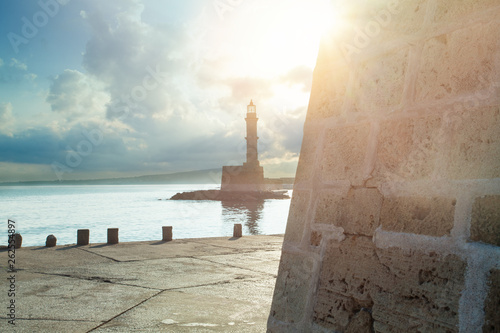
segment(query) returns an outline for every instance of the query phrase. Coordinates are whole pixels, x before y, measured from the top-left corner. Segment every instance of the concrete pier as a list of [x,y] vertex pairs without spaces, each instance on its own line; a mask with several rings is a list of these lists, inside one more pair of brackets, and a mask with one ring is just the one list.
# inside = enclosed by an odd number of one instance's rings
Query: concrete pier
[[[156,241],[121,243],[111,246],[104,244],[94,244],[83,246],[69,245],[50,247],[26,247],[16,250],[16,271],[12,272],[2,269],[0,276],[3,282],[15,274],[15,327],[9,324],[5,313],[0,315],[0,332],[265,332],[274,288],[283,236],[274,236],[248,236],[240,238],[210,238],[175,240],[168,242]],[[0,296],[0,306],[7,308],[11,299],[5,291]],[[6,257],[7,248],[0,250],[0,256]]]

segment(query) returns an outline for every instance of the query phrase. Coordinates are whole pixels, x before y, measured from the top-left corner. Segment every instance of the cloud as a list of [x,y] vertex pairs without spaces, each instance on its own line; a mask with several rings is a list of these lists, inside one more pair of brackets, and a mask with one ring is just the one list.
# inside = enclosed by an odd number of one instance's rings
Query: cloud
[[14,118],[12,114],[12,110],[13,108],[11,103],[10,102],[8,103],[0,103],[0,133],[2,133],[9,136],[12,136],[13,130],[12,132],[12,127],[14,123]]
[[0,182],[30,181],[49,180],[54,180],[55,177],[50,165],[38,164],[10,163],[0,162]]
[[301,65],[292,69],[287,73],[280,77],[280,81],[287,84],[292,85],[303,85],[303,91],[308,92],[311,90],[312,82],[312,69],[305,65]]
[[[142,17],[144,7],[141,1],[127,0],[115,2],[89,0],[80,17],[90,28],[90,35],[82,59],[83,70],[69,68],[50,78],[50,86],[45,101],[53,112],[47,111],[45,125],[41,120],[29,129],[16,133],[0,129],[0,151],[5,152],[0,158],[0,162],[17,164],[50,165],[55,162],[68,166],[68,154],[77,151],[87,139],[83,132],[98,131],[102,134],[102,143],[92,146],[92,152],[81,157],[81,162],[72,168],[70,178],[79,172],[116,174],[160,173],[184,170],[216,168],[223,165],[244,163],[246,156],[245,127],[244,114],[251,97],[259,106],[259,149],[261,161],[278,172],[280,162],[291,171],[299,153],[306,105],[288,112],[274,110],[274,105],[287,106],[287,95],[275,99],[277,86],[282,89],[292,85],[299,94],[310,85],[311,70],[304,66],[299,66],[280,76],[270,77],[253,76],[231,71],[237,61],[231,58],[231,45],[222,44],[210,49],[199,25],[194,32],[192,22],[162,23],[145,22]],[[12,60],[0,67],[0,73],[16,71],[24,81],[29,72],[24,62]],[[8,107],[4,106],[4,117],[8,117]],[[211,25],[201,25],[207,30]]]
[[7,65],[0,57],[0,85],[2,83],[11,85],[14,84],[23,84],[25,83],[32,84],[37,77],[37,75],[28,71],[28,67],[26,64],[15,58],[11,58],[10,63]]
[[[95,123],[94,126],[75,126],[69,131],[61,135],[48,128],[40,128],[27,130],[21,133],[17,133],[12,136],[0,135],[0,150],[2,153],[0,156],[0,162],[48,165],[56,162],[69,168],[73,168],[82,171],[116,170],[127,164],[127,160],[124,157],[126,152],[126,148],[121,138],[114,133],[99,132],[101,135],[106,136],[106,140],[90,142],[88,133],[93,133],[100,130]],[[81,155],[81,163],[75,166],[71,158],[76,154]],[[132,158],[128,164],[135,163]]]
[[11,62],[10,62],[9,66],[12,67],[19,69],[23,71],[27,71],[27,65],[23,63],[15,58],[11,58]]
[[109,100],[109,96],[103,89],[103,85],[99,82],[84,74],[76,70],[72,70],[66,69],[63,73],[53,78],[49,93],[46,100],[51,106],[52,111],[62,113],[70,121],[77,119],[84,118],[87,120],[92,119],[92,116],[97,114],[104,115],[105,107]]
[[15,134],[11,136],[0,135],[0,150],[2,153],[0,156],[0,162],[26,163],[31,164],[49,164],[60,156],[61,151],[60,147],[63,143],[60,138],[49,130],[45,129],[32,129],[19,134]]
[[233,78],[226,80],[227,85],[231,88],[231,98],[239,103],[247,100],[250,95],[252,98],[257,99],[263,100],[268,98],[273,95],[271,88],[272,84],[271,80],[262,78],[246,77],[240,77],[236,78]]
[[118,3],[98,2],[93,9],[86,12],[86,20],[92,30],[92,37],[87,43],[83,59],[83,65],[89,74],[107,85],[111,100],[107,111],[108,119],[116,118],[117,109],[127,109],[128,116],[124,121],[132,124],[134,116],[151,116],[157,113],[173,113],[180,109],[189,109],[190,104],[185,92],[185,86],[189,87],[190,81],[183,54],[182,45],[186,38],[181,28],[166,24],[161,26],[152,26],[143,22],[140,15],[144,7],[139,1],[125,1]]

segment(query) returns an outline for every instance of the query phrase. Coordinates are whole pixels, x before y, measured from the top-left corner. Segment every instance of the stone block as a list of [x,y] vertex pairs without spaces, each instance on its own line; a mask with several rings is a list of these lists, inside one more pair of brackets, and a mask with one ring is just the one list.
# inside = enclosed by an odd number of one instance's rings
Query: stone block
[[377,273],[377,259],[374,246],[370,238],[353,236],[348,238],[339,245],[335,243],[330,243],[325,254],[320,272],[319,287],[314,308],[313,321],[323,327],[341,332],[345,331],[351,320],[362,308],[371,309],[373,305],[367,284],[371,283],[370,277]]
[[313,177],[316,164],[316,155],[318,146],[320,143],[320,132],[315,128],[307,128],[307,125],[304,130],[304,134],[302,143],[301,148],[300,155],[295,178],[295,184],[300,184],[306,182],[311,181]]
[[466,263],[454,255],[442,255],[413,250],[404,250],[396,248],[377,249],[369,237],[351,236],[339,244],[335,242],[328,245],[321,268],[319,286],[314,307],[313,321],[323,327],[337,331],[345,331],[357,317],[360,311],[370,311],[373,319],[373,327],[376,332],[458,331],[458,310],[460,295],[463,289]]
[[[307,120],[312,119],[322,119],[340,115],[345,96],[346,89],[349,79],[349,71],[344,62],[331,59],[332,63],[320,67],[316,67],[313,74],[313,81],[309,105],[307,115]],[[324,57],[326,56],[320,53],[319,57]]]
[[471,13],[475,13],[486,10],[491,10],[495,5],[498,9],[499,4],[498,0],[463,0],[459,1],[440,1],[436,2],[436,8],[434,14],[433,21],[439,24],[447,24],[451,22],[462,22],[466,17],[471,15]]
[[478,241],[489,244],[500,246],[500,195],[491,195],[478,198],[474,202],[471,217],[470,239],[473,241]]
[[397,119],[388,120],[381,123],[379,132],[377,153],[374,170],[372,173],[372,178],[368,182],[369,185],[376,185],[382,182],[395,181],[408,181],[425,179],[429,179],[434,171],[435,161],[438,155],[439,143],[437,139],[440,134],[441,118],[437,116],[427,116],[429,117]]
[[323,149],[323,157],[321,163],[321,177],[323,181],[329,182],[347,180],[351,182],[351,185],[362,185],[364,181],[365,165],[365,158],[367,151],[370,129],[370,123],[362,123],[362,124],[339,127],[328,129],[325,138]]
[[346,196],[343,196],[326,191],[321,192],[318,196],[315,209],[314,223],[321,224],[332,224],[338,227],[342,227],[347,234],[373,235],[374,230],[379,226],[379,220],[382,203],[382,196],[376,188],[361,188],[359,189],[350,189]]
[[[416,34],[425,26],[425,20],[428,0],[416,0],[410,1],[396,0],[394,1],[383,2],[386,4],[384,10],[391,14],[385,25],[384,30],[387,30],[383,34],[384,39],[391,40]],[[383,17],[384,11],[380,10],[374,18],[380,22],[385,22]]]
[[489,289],[487,297],[485,301],[484,309],[485,313],[485,319],[483,327],[483,332],[491,332],[491,333],[500,331],[500,270],[491,270],[490,275],[488,281],[488,285]]
[[498,37],[500,33],[500,23],[499,20],[483,23],[432,38],[426,41],[422,51],[420,64],[416,82],[416,102],[433,101],[448,98],[456,98],[456,96],[473,94],[488,88],[491,83],[498,82],[499,61],[497,56],[498,48]]
[[318,119],[322,119],[340,115],[341,113],[347,87],[349,80],[349,70],[335,39],[332,35],[331,38],[325,38],[321,44],[319,49],[317,61],[313,74],[313,81],[307,114],[307,120]]
[[379,281],[380,292],[375,294],[373,311],[374,325],[375,331],[406,332],[458,332],[459,313],[459,302],[464,283],[467,263],[455,255],[440,255],[432,252],[428,254],[420,251],[391,248],[387,249],[376,249],[381,265],[391,273],[393,280],[387,278]]
[[389,44],[396,39],[405,38],[419,32],[424,25],[424,21],[426,13],[427,0],[401,1],[398,0],[394,1],[352,1],[342,3],[344,17],[349,17],[349,24],[340,25],[335,28],[336,33],[335,37],[338,47],[342,52],[345,59],[348,64],[352,64],[373,51],[377,52],[381,47],[385,43]]
[[437,170],[440,177],[450,179],[483,179],[500,178],[500,107],[494,106],[492,107],[480,107],[468,110],[458,114],[453,126],[446,127],[447,139],[446,149],[443,153],[441,168]]
[[308,307],[308,296],[313,284],[312,278],[315,270],[315,264],[312,258],[302,254],[296,253],[290,253],[283,251],[280,263],[279,270],[274,293],[273,302],[271,308],[271,316],[277,320],[288,323],[297,323],[303,320]]
[[405,77],[408,65],[408,47],[400,50],[377,57],[363,63],[358,66],[358,72],[349,98],[352,100],[353,107],[353,111],[369,115],[374,114],[375,109],[385,109],[392,108],[399,105],[402,99],[405,82]]
[[306,223],[307,213],[311,199],[311,195],[309,191],[294,190],[291,201],[290,207],[284,240],[284,244],[291,243],[299,244],[301,241]]
[[389,198],[385,197],[383,202],[380,217],[380,223],[385,231],[389,231],[420,234],[434,236],[440,236],[449,235],[454,223],[455,208],[456,202],[455,198],[437,197],[401,197]]

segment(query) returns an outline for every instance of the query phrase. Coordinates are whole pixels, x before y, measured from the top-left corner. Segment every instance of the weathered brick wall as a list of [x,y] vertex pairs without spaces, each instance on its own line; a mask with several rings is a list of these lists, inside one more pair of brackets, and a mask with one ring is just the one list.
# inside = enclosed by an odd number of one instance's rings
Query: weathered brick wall
[[500,0],[465,0],[365,1],[341,1],[339,6],[348,20],[323,40],[314,73],[312,90],[277,282],[268,327],[272,332],[500,332]]

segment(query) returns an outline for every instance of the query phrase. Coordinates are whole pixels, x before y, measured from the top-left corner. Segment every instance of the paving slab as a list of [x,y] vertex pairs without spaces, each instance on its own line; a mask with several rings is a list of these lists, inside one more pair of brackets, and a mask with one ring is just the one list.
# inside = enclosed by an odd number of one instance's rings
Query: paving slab
[[43,319],[16,319],[16,326],[13,327],[4,323],[0,324],[0,332],[58,332],[85,333],[91,330],[100,324],[100,323],[84,321],[68,320],[51,320],[41,318]]
[[[16,327],[8,324],[7,311],[0,312],[0,332],[216,332],[263,332],[267,321],[281,252],[282,236],[247,236],[240,238],[217,238],[178,240],[164,243],[152,242],[123,243],[111,246],[102,244],[85,246],[29,247],[16,250],[16,272],[7,272],[7,250],[1,250],[5,255],[5,263],[2,267],[0,277],[4,282],[14,273],[15,281]],[[7,289],[0,293],[0,306],[6,307],[12,298],[8,296]]]
[[78,246],[71,246],[51,247],[53,248],[41,247],[30,247],[17,249],[15,254],[16,258],[16,269],[24,269],[48,271],[54,268],[66,267],[69,268],[81,266],[83,263],[87,265],[94,265],[100,263],[108,263],[114,261],[96,254],[81,250]]
[[157,241],[153,242],[121,243],[112,245],[104,244],[99,244],[82,247],[83,250],[103,256],[118,261],[133,261],[157,259],[198,255],[201,253],[217,255],[222,254],[235,253],[240,250],[235,248],[215,246],[207,243],[194,242],[189,240],[175,240],[167,242]]
[[255,272],[260,272],[272,275],[277,275],[278,268],[281,251],[278,250],[274,251],[269,251],[259,250],[251,252],[213,256],[205,256],[195,257],[200,259],[240,268],[245,269],[250,269]]
[[196,242],[204,244],[208,244],[212,246],[216,246],[235,249],[239,252],[249,251],[264,250],[281,250],[282,245],[283,241],[283,235],[273,235],[269,236],[247,236],[239,238],[213,238],[191,239],[188,240],[192,242]]
[[265,332],[267,317],[269,313],[270,301],[263,305],[248,301],[214,295],[207,295],[175,291],[167,291],[149,300],[99,328],[94,332],[121,332],[125,331],[148,332]]
[[69,275],[75,278],[102,280],[114,283],[153,288],[161,290],[180,288],[209,284],[237,279],[257,277],[263,274],[259,272],[251,270],[228,266],[223,264],[189,257],[177,258],[157,259],[141,261],[99,264],[89,266],[73,267],[69,268],[53,269],[51,273],[63,275]]
[[[158,290],[108,283],[98,280],[73,279],[68,277],[35,273],[24,271],[16,271],[15,276],[16,291],[15,293],[16,317],[24,320],[18,322],[19,327],[25,328],[23,324],[31,320],[42,321],[48,320],[62,322],[73,321],[88,327],[93,323],[106,321],[118,313],[125,311],[159,292]],[[8,305],[12,297],[8,297],[7,293],[3,291],[0,295],[0,304]],[[0,331],[9,332],[10,325],[6,318],[0,322]],[[2,271],[2,280],[7,279],[7,273]]]

